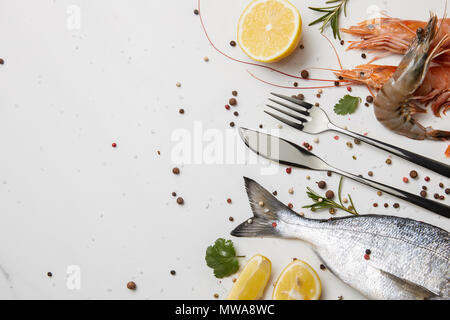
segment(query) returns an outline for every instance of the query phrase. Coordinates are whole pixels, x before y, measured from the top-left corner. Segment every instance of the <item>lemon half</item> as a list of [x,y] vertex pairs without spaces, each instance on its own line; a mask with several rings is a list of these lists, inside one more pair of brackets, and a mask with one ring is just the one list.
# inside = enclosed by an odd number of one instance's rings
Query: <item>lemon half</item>
[[315,270],[305,262],[297,260],[289,264],[281,273],[275,285],[272,298],[275,300],[319,300],[321,293],[321,281]]
[[238,28],[238,43],[242,49],[251,59],[262,62],[275,62],[290,55],[297,47],[300,41],[302,28],[302,22],[300,14],[296,7],[286,0],[253,0],[246,8],[239,19]]
[[269,259],[261,255],[255,255],[248,261],[234,285],[227,299],[230,300],[257,300],[261,298],[263,294],[271,274],[271,263]]

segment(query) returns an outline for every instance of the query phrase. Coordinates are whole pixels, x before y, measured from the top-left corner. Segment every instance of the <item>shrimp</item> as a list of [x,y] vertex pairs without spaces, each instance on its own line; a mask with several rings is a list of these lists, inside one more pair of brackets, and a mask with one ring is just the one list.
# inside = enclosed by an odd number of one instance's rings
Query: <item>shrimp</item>
[[[419,102],[426,105],[432,103],[431,109],[436,117],[440,117],[440,111],[443,110],[444,115],[450,107],[450,67],[440,66],[432,66],[428,71],[421,86],[416,90],[411,98],[412,104],[411,112],[424,112],[426,111],[416,105],[414,101]],[[386,82],[390,79],[397,69],[397,66],[369,64],[364,64],[351,69],[333,70],[336,76],[344,78],[360,84],[364,84],[370,88],[377,90],[381,89]]]
[[[426,26],[426,22],[414,20],[403,20],[395,18],[377,18],[365,20],[356,25],[349,28],[341,28],[342,32],[362,37],[360,41],[350,41],[350,44],[346,50],[358,49],[381,50],[399,54],[405,54],[409,47],[409,45],[414,38],[417,30],[423,30]],[[450,34],[450,19],[440,19],[438,23],[440,24],[439,31],[432,44],[432,48],[439,43],[441,39]],[[443,52],[434,58],[434,62],[438,63],[445,66],[450,66],[450,44],[448,41],[442,48]]]
[[412,102],[412,98],[414,94],[423,83],[433,58],[440,53],[443,45],[447,40],[448,36],[444,36],[437,44],[432,47],[439,29],[437,25],[439,19],[433,14],[425,27],[417,31],[417,35],[391,78],[385,83],[377,95],[374,102],[374,110],[376,118],[380,122],[387,128],[399,134],[418,140],[430,139],[435,140],[450,140],[450,131],[435,130],[430,127],[426,129],[411,116],[411,110],[415,109]]

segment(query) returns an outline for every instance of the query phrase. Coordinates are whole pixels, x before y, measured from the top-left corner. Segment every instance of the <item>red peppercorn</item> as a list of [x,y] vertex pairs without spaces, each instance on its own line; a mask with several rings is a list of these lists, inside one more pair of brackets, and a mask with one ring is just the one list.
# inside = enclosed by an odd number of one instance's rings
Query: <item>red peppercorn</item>
[[351,92],[352,90],[352,88],[351,87],[347,87],[347,91]]
[[312,150],[312,146],[310,145],[306,148],[310,151]]
[[291,174],[292,170],[292,168],[288,167],[290,168],[286,168],[286,172],[287,174]]
[[228,110],[230,110],[230,106],[227,104],[226,106],[225,104],[225,109]]
[[402,177],[404,178],[402,179],[404,183],[408,183],[409,181],[410,180],[406,177]]
[[369,254],[365,254],[364,257],[365,260],[370,260],[370,255]]
[[339,140],[339,136],[335,135],[337,136],[334,136],[335,141],[336,140]]
[[117,147],[117,144],[116,143],[112,143],[112,147],[115,148]]
[[428,182],[430,181],[430,177],[428,176],[427,176],[423,179]]
[[228,204],[232,203],[232,199],[230,198],[228,198],[227,201],[227,203],[230,203]]
[[292,203],[288,203],[288,208],[292,209],[293,208],[293,204]]
[[275,222],[273,222],[272,225],[275,229],[277,227],[277,223]]

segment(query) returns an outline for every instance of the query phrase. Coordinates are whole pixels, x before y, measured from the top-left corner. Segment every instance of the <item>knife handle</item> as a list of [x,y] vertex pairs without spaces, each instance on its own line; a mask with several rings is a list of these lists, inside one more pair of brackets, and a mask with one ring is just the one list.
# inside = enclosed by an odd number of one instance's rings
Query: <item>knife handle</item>
[[330,129],[344,134],[360,140],[366,143],[388,152],[416,164],[426,168],[432,171],[440,174],[446,177],[450,178],[450,166],[443,163],[420,155],[398,147],[389,144],[348,130],[343,129],[332,124],[331,123]]
[[392,195],[409,202],[447,218],[450,218],[450,207],[444,204],[436,202],[402,190],[368,179],[357,176],[350,173],[333,168],[332,171],[356,181],[360,183]]

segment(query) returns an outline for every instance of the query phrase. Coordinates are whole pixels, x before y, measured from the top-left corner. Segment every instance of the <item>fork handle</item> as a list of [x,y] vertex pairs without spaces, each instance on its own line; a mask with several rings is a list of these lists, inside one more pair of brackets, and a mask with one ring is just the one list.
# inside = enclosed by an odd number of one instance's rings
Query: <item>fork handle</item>
[[369,179],[363,178],[347,172],[334,168],[330,170],[349,178],[358,182],[384,192],[392,195],[409,202],[426,209],[431,211],[446,218],[450,218],[450,207],[444,204],[439,203],[416,195],[403,190],[398,189]]
[[343,129],[332,124],[331,124],[329,128],[334,131],[336,131],[360,140],[366,143],[386,151],[397,156],[416,164],[431,170],[444,176],[450,178],[450,166],[443,163],[420,155],[398,147],[389,144],[372,138],[367,137],[351,131]]

